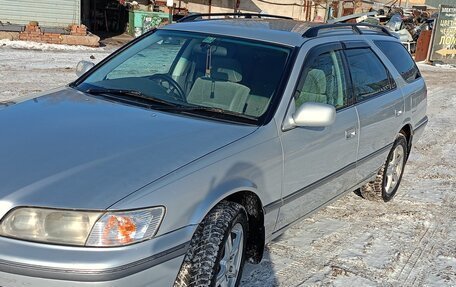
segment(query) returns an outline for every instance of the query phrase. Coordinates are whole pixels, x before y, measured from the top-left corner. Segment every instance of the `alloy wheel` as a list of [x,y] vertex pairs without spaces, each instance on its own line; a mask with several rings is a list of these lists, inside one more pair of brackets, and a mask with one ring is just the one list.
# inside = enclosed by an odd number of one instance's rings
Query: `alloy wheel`
[[242,225],[239,223],[233,226],[233,227],[229,233],[222,252],[222,259],[220,260],[219,271],[216,278],[216,282],[215,287],[232,287],[236,286],[237,279],[240,273],[240,269],[243,257],[244,247],[244,231]]
[[401,177],[403,171],[404,159],[405,154],[404,149],[402,145],[397,145],[392,154],[391,159],[387,166],[386,174],[386,178],[384,184],[385,192],[388,194],[394,190],[398,183]]

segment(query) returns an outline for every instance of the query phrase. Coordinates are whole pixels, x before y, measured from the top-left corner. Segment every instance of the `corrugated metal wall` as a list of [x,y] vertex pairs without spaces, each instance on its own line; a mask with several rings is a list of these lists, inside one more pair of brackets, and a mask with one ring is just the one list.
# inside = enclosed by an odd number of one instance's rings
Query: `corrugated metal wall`
[[80,24],[81,15],[80,17],[81,5],[80,0],[0,0],[0,20],[4,23],[9,22],[13,24],[26,24],[32,21],[38,21],[40,26],[45,27],[65,27],[71,24]]

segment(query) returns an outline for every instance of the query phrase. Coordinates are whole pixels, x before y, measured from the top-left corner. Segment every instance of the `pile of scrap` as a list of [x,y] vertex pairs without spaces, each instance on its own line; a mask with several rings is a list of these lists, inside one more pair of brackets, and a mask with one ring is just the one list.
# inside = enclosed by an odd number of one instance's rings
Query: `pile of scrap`
[[437,13],[432,14],[428,11],[424,11],[417,9],[405,9],[398,7],[386,7],[385,5],[384,9],[380,9],[366,13],[362,13],[344,16],[339,18],[328,20],[328,23],[349,22],[358,23],[363,22],[372,24],[383,25],[398,36],[398,37],[410,53],[414,54],[417,50],[418,42],[423,32],[425,40],[423,45],[429,46],[429,43],[434,21],[437,17]]

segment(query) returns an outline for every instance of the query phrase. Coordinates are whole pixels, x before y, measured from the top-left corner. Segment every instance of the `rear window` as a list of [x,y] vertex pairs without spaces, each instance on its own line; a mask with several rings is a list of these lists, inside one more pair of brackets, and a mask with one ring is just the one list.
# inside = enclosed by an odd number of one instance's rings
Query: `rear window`
[[388,41],[375,41],[375,43],[386,56],[394,66],[401,75],[405,81],[409,83],[414,81],[416,79],[421,77],[420,73],[416,65],[411,56],[402,44],[396,42]]

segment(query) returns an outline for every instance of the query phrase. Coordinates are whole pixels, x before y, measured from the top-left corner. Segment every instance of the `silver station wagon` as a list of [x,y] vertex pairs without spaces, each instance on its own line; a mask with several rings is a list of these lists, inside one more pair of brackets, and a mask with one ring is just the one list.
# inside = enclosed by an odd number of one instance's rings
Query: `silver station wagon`
[[94,67],[85,62],[79,65],[80,78],[66,87],[0,109],[0,285],[4,287],[33,286],[39,287],[94,286],[104,287],[175,286],[239,286],[245,260],[256,264],[261,261],[265,245],[297,221],[348,192],[358,190],[363,198],[389,202],[398,189],[409,152],[426,125],[426,85],[411,57],[396,37],[382,27],[365,24],[320,24],[295,21],[284,17],[256,14],[225,14],[207,19],[207,15],[188,16],[180,22],[147,33],[123,47]]

